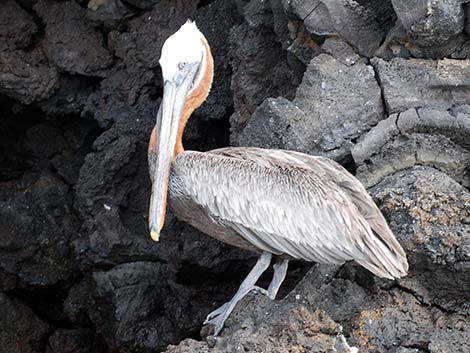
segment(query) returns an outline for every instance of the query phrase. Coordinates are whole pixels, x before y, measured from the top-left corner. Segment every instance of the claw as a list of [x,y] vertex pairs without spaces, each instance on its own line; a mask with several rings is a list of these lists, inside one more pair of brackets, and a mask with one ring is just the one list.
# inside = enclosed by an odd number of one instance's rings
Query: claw
[[255,286],[255,284],[263,272],[268,268],[271,261],[272,253],[264,252],[259,258],[256,264],[242,283],[237,292],[231,300],[210,313],[203,324],[211,324],[214,328],[214,332],[212,337],[216,337],[222,329],[226,320],[229,316],[237,304],[247,293],[253,289],[257,290],[264,294],[268,295],[268,291]]
[[269,297],[269,293],[268,290],[265,289],[258,286],[253,286],[252,290],[254,290],[260,293]]
[[215,310],[209,313],[206,318],[203,324],[205,325],[209,323],[210,323],[211,320],[216,317],[223,313],[227,308],[229,304],[229,302],[227,302]]

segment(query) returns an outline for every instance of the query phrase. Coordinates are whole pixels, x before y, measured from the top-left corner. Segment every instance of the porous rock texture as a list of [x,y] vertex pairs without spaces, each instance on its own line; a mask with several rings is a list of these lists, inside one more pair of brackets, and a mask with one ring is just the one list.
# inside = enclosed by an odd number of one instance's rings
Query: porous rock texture
[[[429,1],[371,0],[232,0],[6,0],[0,2],[0,352],[75,353],[138,352],[350,352],[431,353],[470,352],[470,5],[464,0]],[[194,19],[210,43],[215,61],[215,76],[208,102],[195,112],[184,133],[186,149],[206,150],[227,145],[290,149],[330,157],[340,162],[362,181],[376,201],[409,257],[410,275],[394,282],[377,278],[355,263],[338,266],[292,263],[285,283],[275,302],[253,291],[235,308],[219,338],[210,338],[210,328],[202,325],[206,314],[231,298],[255,260],[255,255],[220,243],[179,221],[169,210],[160,243],[151,242],[147,226],[150,186],[146,156],[147,144],[163,90],[158,60],[164,40],[189,18]],[[260,286],[269,284],[271,272],[261,278]]]

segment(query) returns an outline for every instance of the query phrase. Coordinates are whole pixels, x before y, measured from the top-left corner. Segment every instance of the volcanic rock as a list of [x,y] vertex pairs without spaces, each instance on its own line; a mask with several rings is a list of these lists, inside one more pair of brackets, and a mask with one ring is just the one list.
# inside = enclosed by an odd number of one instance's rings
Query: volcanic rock
[[466,169],[470,164],[470,153],[468,149],[468,137],[470,133],[470,116],[465,114],[452,115],[448,111],[429,108],[409,109],[402,113],[394,114],[379,123],[360,139],[358,143],[352,148],[352,155],[358,166],[357,175],[366,186],[370,187],[389,175],[417,164],[422,165],[429,165],[441,170],[459,182],[464,182],[468,178]]
[[51,330],[50,326],[34,314],[34,312],[26,305],[20,301],[0,291],[0,352],[17,353],[34,353],[43,352],[46,345],[47,337]]
[[233,100],[235,112],[230,118],[231,130],[231,140],[233,144],[238,144],[238,135],[245,125],[249,117],[263,100],[269,97],[280,95],[287,98],[293,98],[295,89],[300,82],[302,72],[297,65],[291,66],[287,59],[287,55],[282,49],[282,44],[278,42],[273,26],[273,14],[270,5],[262,2],[253,2],[247,4],[242,10],[249,15],[241,25],[232,27],[230,38],[231,51],[233,56],[232,66],[233,70],[231,88],[233,92]]
[[13,0],[5,0],[0,3],[0,50],[8,49],[9,50],[24,49],[29,45],[32,37],[37,31],[37,27],[31,15],[25,11]]
[[469,53],[468,49],[461,50],[469,38],[463,33],[465,19],[464,4],[465,0],[433,1],[420,0],[414,2],[412,7],[408,1],[398,0],[392,0],[393,7],[398,17],[395,27],[390,31],[382,46],[377,50],[376,55],[383,57],[391,57],[396,56],[407,57],[412,56],[418,58],[434,58],[438,59],[455,55],[461,58],[467,58]]
[[104,41],[101,33],[90,24],[86,18],[86,11],[73,1],[63,2],[58,2],[47,0],[40,0],[34,7],[35,11],[40,15],[46,25],[45,34],[46,34],[45,51],[50,61],[54,63],[58,68],[71,74],[76,74],[96,76],[104,76],[104,70],[110,66],[112,62],[112,58],[110,54],[104,46]]
[[466,60],[455,60],[447,59],[436,61],[413,59],[406,60],[401,58],[397,58],[387,61],[375,57],[371,62],[377,71],[380,80],[386,106],[389,113],[395,113],[404,111],[410,108],[443,105],[448,106],[454,104],[466,104],[470,103],[469,87],[470,81],[470,61]]
[[287,2],[289,11],[290,10],[303,20],[306,27],[311,33],[322,36],[339,34],[344,40],[357,49],[360,54],[369,57],[373,55],[374,51],[378,48],[390,27],[393,23],[395,16],[390,1],[385,1],[378,3],[371,1],[341,0],[326,1],[324,0],[311,0],[307,1],[297,0]]
[[403,286],[414,292],[424,303],[435,304],[444,309],[465,314],[470,308],[467,294],[470,290],[470,255],[467,250],[470,244],[470,195],[469,191],[445,174],[429,167],[417,166],[385,178],[370,190],[382,210],[395,234],[404,246],[410,265],[410,274],[398,282]]
[[270,148],[293,149],[308,153],[321,154],[340,159],[347,155],[352,144],[351,140],[355,139],[383,119],[383,111],[380,88],[375,78],[372,67],[362,62],[358,62],[353,65],[345,65],[329,55],[319,55],[312,60],[305,73],[301,84],[298,88],[295,99],[290,102],[282,98],[270,99],[260,106],[250,119],[239,137],[239,145]]
[[133,16],[133,12],[120,0],[108,0],[98,6],[93,6],[92,1],[90,1],[88,5],[88,9],[86,13],[88,19],[94,23],[101,25],[108,29],[114,29],[118,27],[124,23],[124,19]]
[[105,347],[97,338],[93,330],[91,329],[59,329],[50,336],[46,353],[101,353],[105,353]]
[[22,51],[0,51],[0,93],[18,100],[24,104],[28,104],[50,97],[58,84],[58,74],[57,70],[44,64],[43,58],[40,54],[36,55],[28,54]]

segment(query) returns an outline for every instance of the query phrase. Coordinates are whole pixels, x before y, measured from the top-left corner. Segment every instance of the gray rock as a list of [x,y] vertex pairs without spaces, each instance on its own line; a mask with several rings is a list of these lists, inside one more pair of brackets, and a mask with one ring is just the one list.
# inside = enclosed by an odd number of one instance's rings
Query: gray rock
[[470,239],[470,210],[468,206],[470,202],[470,192],[445,174],[433,168],[420,166],[416,166],[385,178],[370,190],[387,219],[392,229],[406,251],[410,265],[410,274],[398,282],[421,298],[424,303],[436,304],[443,308],[465,314],[469,309],[468,294],[470,290],[470,253],[464,249],[469,249]]
[[[468,5],[464,5],[465,17],[466,18],[468,19],[470,14],[470,6],[467,4]],[[466,34],[470,34],[470,24],[467,19],[465,27],[465,30]]]
[[148,10],[150,9],[160,2],[160,0],[123,0],[124,2],[143,10]]
[[33,102],[45,99],[51,96],[58,84],[58,74],[57,70],[46,65],[42,62],[42,58],[35,55],[27,54],[22,51],[0,51],[0,93],[18,100],[24,104],[30,104]]
[[312,58],[322,53],[322,49],[319,44],[317,44],[314,37],[306,28],[303,22],[298,20],[289,20],[287,27],[289,31],[289,36],[291,39],[288,43],[286,50],[296,58],[305,67],[309,64]]
[[33,35],[37,32],[37,27],[31,15],[25,11],[13,0],[5,0],[0,3],[0,50],[5,49],[13,50],[26,48],[29,44]]
[[361,57],[356,53],[354,51],[347,43],[340,39],[336,38],[327,38],[321,47],[324,52],[332,56],[342,63],[349,66],[355,64]]
[[88,5],[88,9],[86,13],[88,19],[92,22],[103,26],[108,29],[114,29],[118,27],[123,23],[126,18],[133,16],[133,12],[120,0],[108,0],[104,2],[104,3],[97,7],[91,6],[90,8],[91,1]]
[[91,329],[78,328],[80,329],[58,329],[49,337],[48,346],[45,353],[101,353],[105,353],[105,346],[96,336],[94,331]]
[[422,108],[417,110],[411,109],[402,113],[392,115],[378,124],[362,137],[352,149],[352,155],[358,167],[357,176],[367,187],[374,185],[386,176],[415,165],[430,165],[446,173],[460,183],[467,179],[467,168],[470,164],[470,153],[468,149],[468,137],[470,133],[470,119],[469,115],[461,114],[458,118],[445,110],[439,110],[428,108]]
[[112,63],[112,57],[104,46],[104,41],[101,33],[88,22],[86,18],[86,11],[74,2],[67,2],[59,3],[48,0],[41,0],[33,7],[40,17],[41,16],[46,25],[45,34],[46,32],[45,50],[49,60],[62,70],[72,74],[76,74],[96,76],[104,76],[104,70],[108,68]]
[[276,99],[270,98],[266,99],[252,115],[239,137],[239,144],[243,146],[271,147],[285,149],[289,149],[301,151],[310,151],[319,144],[321,133],[318,115],[307,115],[293,103],[285,98],[280,97]]
[[52,328],[37,316],[27,305],[5,293],[0,292],[0,352],[9,353],[38,353],[44,351],[47,338]]
[[198,298],[193,290],[189,290],[180,285],[175,283],[175,277],[167,269],[165,264],[139,261],[137,262],[119,265],[108,271],[97,271],[92,274],[96,289],[93,295],[95,303],[100,303],[99,307],[93,306],[88,309],[90,317],[98,328],[111,350],[118,348],[123,351],[154,352],[162,349],[169,344],[178,342],[183,332],[193,331],[199,325],[204,316],[204,310],[208,310],[204,304],[205,297],[199,292]]
[[103,128],[110,128],[113,123],[117,122],[123,124],[127,122],[133,125],[131,131],[137,127],[141,133],[147,128],[148,137],[151,131],[150,123],[155,121],[156,114],[158,107],[158,102],[152,101],[149,97],[154,94],[155,88],[147,89],[144,87],[153,87],[155,80],[155,74],[149,69],[144,68],[140,65],[132,65],[128,67],[124,65],[117,65],[100,84],[99,88],[89,96],[82,113],[83,116],[91,115],[98,123]]
[[284,99],[268,100],[255,112],[245,128],[240,135],[239,140],[240,145],[263,147],[268,148],[283,148],[292,149],[308,153],[321,154],[338,159],[344,158],[349,152],[353,140],[368,130],[383,118],[383,112],[380,89],[375,79],[373,68],[360,61],[353,65],[345,65],[328,55],[319,55],[312,60],[305,73],[301,84],[298,88],[295,99],[291,102]]
[[282,96],[286,98],[293,98],[296,88],[299,84],[303,68],[296,65],[291,65],[287,58],[287,53],[282,49],[282,44],[278,42],[273,26],[273,12],[266,2],[253,2],[248,4],[243,8],[248,14],[245,22],[238,26],[234,26],[231,31],[230,38],[231,52],[233,56],[232,63],[233,71],[231,85],[235,113],[230,118],[232,144],[237,144],[238,135],[245,125],[249,117],[266,98],[274,96]]
[[248,295],[236,309],[227,322],[224,330],[217,340],[206,343],[188,339],[176,346],[170,346],[166,353],[185,353],[190,352],[205,353],[234,352],[239,351],[279,353],[288,351],[294,347],[301,352],[353,352],[355,347],[362,352],[394,352],[411,347],[436,353],[445,350],[459,352],[465,351],[469,319],[463,315],[449,313],[435,307],[430,307],[412,295],[398,288],[388,289],[372,283],[368,273],[356,273],[355,275],[363,278],[362,287],[341,275],[330,266],[316,266],[285,299],[277,301],[271,301],[259,293]]
[[429,1],[424,0],[414,1],[411,5],[410,1],[392,0],[393,6],[398,18],[394,28],[390,31],[381,47],[377,50],[376,55],[386,58],[397,56],[402,57],[428,58],[441,59],[445,57],[464,58],[469,57],[468,39],[463,30],[465,20],[463,4],[467,0]]
[[393,7],[401,24],[414,44],[424,47],[429,47],[438,46],[444,44],[463,31],[465,21],[462,0],[433,1],[421,0],[415,1],[411,4],[408,0],[392,0]]
[[[230,33],[227,29],[240,24],[242,19],[235,5],[232,1],[217,0],[200,9],[195,20],[199,28],[204,34],[211,48],[211,52],[214,59],[214,77],[210,94],[205,102],[201,107],[197,109],[192,120],[210,121],[227,119],[233,110],[233,99],[231,89],[231,77],[232,73],[231,58],[231,53],[227,44],[230,40]],[[217,21],[213,21],[220,13],[225,15],[219,16]]]
[[45,113],[52,115],[64,115],[73,114],[80,115],[89,97],[92,93],[95,87],[95,81],[93,80],[82,77],[62,74],[59,79],[58,86],[54,93],[47,99],[39,102],[38,104]]
[[111,32],[108,39],[110,45],[113,49],[114,55],[128,63],[128,70],[135,71],[140,71],[144,68],[157,68],[161,50],[165,40],[190,18],[196,18],[197,2],[181,2],[176,8],[171,1],[162,1],[157,4],[149,11],[143,13],[127,22],[126,30],[121,32]]
[[71,211],[72,196],[68,193],[68,186],[55,176],[46,172],[38,177],[32,175],[26,176],[21,180],[22,186],[26,192],[16,193],[16,188],[12,186],[8,189],[3,190],[0,201],[0,222],[2,226],[2,235],[0,239],[0,266],[8,272],[16,274],[23,283],[39,286],[52,285],[70,278],[74,273],[74,266],[72,250],[70,241],[77,231],[74,216]]
[[410,108],[442,105],[447,106],[454,104],[468,104],[470,101],[469,87],[470,81],[470,61],[464,60],[456,60],[446,59],[438,61],[434,61],[414,59],[406,60],[400,58],[396,58],[389,61],[385,61],[381,59],[375,58],[371,60],[377,72],[383,89],[384,99],[389,113],[395,113],[404,111]]
[[390,1],[376,3],[372,1],[340,0],[327,1],[323,0],[311,0],[307,1],[295,0],[288,2],[288,8],[303,20],[308,30],[312,33],[318,35],[329,35],[338,34],[351,45],[362,55],[370,57],[379,46],[383,40],[394,19],[394,15]]

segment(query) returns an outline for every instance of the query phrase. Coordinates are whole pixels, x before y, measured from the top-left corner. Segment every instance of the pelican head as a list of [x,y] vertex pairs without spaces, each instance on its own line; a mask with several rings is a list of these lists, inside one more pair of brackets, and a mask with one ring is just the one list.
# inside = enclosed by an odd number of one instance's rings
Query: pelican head
[[159,61],[162,71],[164,86],[163,96],[149,144],[149,166],[152,183],[152,190],[149,213],[149,226],[152,239],[158,241],[160,232],[163,227],[165,218],[169,177],[171,164],[178,154],[183,151],[182,136],[186,122],[191,114],[207,97],[212,82],[213,70],[213,61],[207,41],[194,22],[187,21],[180,29],[166,40],[162,48],[161,56]]

